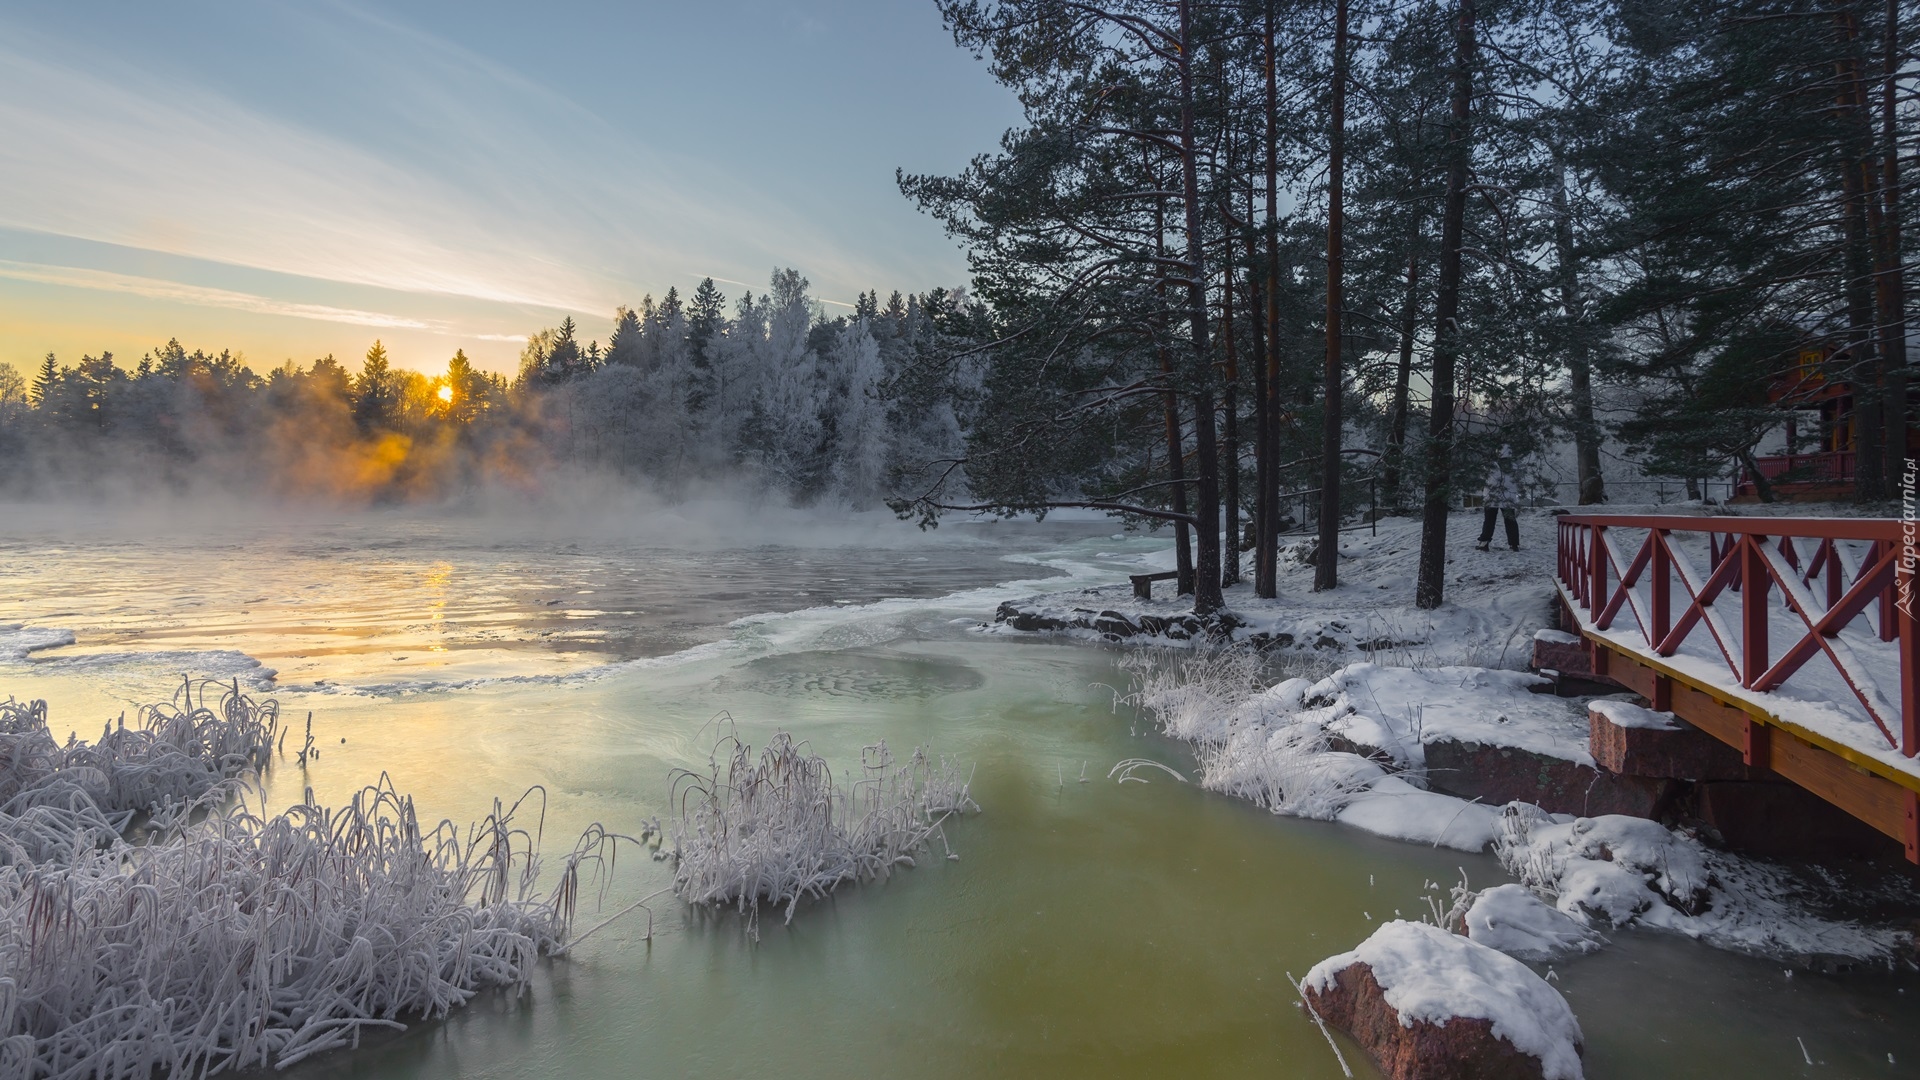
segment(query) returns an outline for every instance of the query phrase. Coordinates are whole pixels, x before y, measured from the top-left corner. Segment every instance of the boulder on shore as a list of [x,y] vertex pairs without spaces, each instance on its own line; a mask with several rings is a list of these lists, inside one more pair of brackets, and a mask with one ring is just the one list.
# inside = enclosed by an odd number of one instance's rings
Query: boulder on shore
[[1429,924],[1395,920],[1384,924],[1355,950],[1326,959],[1309,971],[1300,988],[1309,1006],[1324,1021],[1349,1033],[1367,1052],[1387,1077],[1407,1080],[1580,1080],[1583,1036],[1566,999],[1526,965],[1498,951]]

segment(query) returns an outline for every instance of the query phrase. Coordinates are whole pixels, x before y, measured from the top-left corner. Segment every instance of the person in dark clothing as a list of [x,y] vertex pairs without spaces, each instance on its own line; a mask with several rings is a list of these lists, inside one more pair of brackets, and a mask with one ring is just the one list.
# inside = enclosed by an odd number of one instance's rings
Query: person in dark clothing
[[1496,518],[1503,516],[1506,536],[1510,550],[1519,550],[1519,533],[1516,510],[1519,493],[1512,471],[1512,453],[1510,447],[1503,445],[1495,462],[1487,477],[1483,505],[1484,512],[1483,525],[1477,546],[1477,550],[1488,551],[1494,534]]

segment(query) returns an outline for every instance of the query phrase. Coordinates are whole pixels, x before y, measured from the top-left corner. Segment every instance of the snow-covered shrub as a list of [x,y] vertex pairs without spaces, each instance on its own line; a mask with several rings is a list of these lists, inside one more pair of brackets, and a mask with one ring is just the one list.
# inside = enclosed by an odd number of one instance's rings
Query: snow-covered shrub
[[1123,699],[1153,714],[1165,733],[1190,744],[1201,767],[1200,784],[1207,789],[1246,798],[1277,814],[1331,820],[1354,796],[1384,775],[1380,767],[1362,757],[1334,750],[1321,717],[1303,700],[1314,681],[1294,676],[1269,687],[1270,661],[1250,650],[1229,648],[1206,652],[1145,651],[1126,655],[1120,665],[1132,675],[1132,690]]
[[786,732],[777,732],[756,758],[750,745],[731,735],[715,745],[706,774],[677,770],[674,779],[674,801],[682,811],[670,827],[675,893],[688,902],[717,906],[732,905],[756,922],[760,904],[785,905],[789,923],[802,896],[820,897],[844,881],[864,882],[889,876],[895,866],[914,865],[913,854],[937,837],[945,844],[942,824],[949,815],[978,809],[956,767],[943,760],[937,764],[918,748],[905,763],[896,763],[884,742],[864,748],[859,772],[843,790],[828,763]]
[[[0,707],[0,790],[11,792],[0,840],[0,1076],[139,1078],[291,1064],[313,1054],[357,1042],[363,1029],[404,1027],[407,1019],[441,1017],[485,988],[524,986],[536,957],[557,950],[569,933],[583,868],[594,870],[612,838],[595,826],[578,843],[547,894],[535,894],[538,862],[531,837],[503,807],[464,833],[449,822],[423,829],[411,801],[384,778],[337,812],[306,801],[276,816],[247,807],[237,771],[265,763],[274,728],[272,703],[252,704],[235,692],[215,711],[187,700],[143,712],[137,727],[110,730],[100,743],[52,743],[44,703]],[[135,837],[122,836],[137,810],[149,816]]]

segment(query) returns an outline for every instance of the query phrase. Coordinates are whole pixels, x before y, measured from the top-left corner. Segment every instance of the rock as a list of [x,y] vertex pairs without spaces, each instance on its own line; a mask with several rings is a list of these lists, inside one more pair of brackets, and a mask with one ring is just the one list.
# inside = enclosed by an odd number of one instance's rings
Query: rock
[[1704,733],[1672,715],[1617,700],[1597,700],[1589,703],[1590,750],[1600,767],[1612,773],[1691,780],[1746,780],[1751,770],[1744,763],[1740,751]]
[[1587,644],[1580,637],[1553,630],[1541,630],[1536,632],[1533,644],[1532,666],[1536,669],[1552,669],[1563,674],[1590,677],[1594,674]]
[[1430,925],[1396,920],[1384,924],[1355,950],[1329,958],[1309,971],[1300,988],[1307,1003],[1322,1020],[1347,1032],[1367,1051],[1384,1075],[1397,1080],[1577,1080],[1583,1075],[1580,1059],[1583,1037],[1565,998],[1524,964],[1491,948]]
[[1438,738],[1425,743],[1427,782],[1432,789],[1498,806],[1517,800],[1537,805],[1550,812],[1594,816],[1611,813],[1653,818],[1682,786],[1674,781],[1656,777],[1620,776],[1567,760],[1509,746]]
[[1580,637],[1559,631],[1545,629],[1535,632],[1531,668],[1553,679],[1552,691],[1563,697],[1613,692],[1621,687],[1614,679],[1594,674],[1591,647]]

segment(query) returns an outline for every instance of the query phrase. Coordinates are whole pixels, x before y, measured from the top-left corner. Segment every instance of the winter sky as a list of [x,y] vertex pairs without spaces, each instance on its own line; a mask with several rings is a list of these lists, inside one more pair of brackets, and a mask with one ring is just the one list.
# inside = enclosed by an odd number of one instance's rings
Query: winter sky
[[330,353],[354,361],[379,336],[403,365],[438,370],[457,347],[487,367],[510,370],[527,333],[572,314],[588,336],[604,337],[614,308],[713,276],[732,300],[746,283],[762,292],[775,265],[802,269],[823,301],[851,302],[864,289],[915,291],[965,281],[965,261],[938,227],[897,193],[893,170],[954,172],[1018,120],[1017,103],[944,32],[931,0],[414,0],[352,3],[255,0],[149,3],[13,0],[0,9],[0,357],[27,372],[51,349],[67,364],[107,348],[126,364],[175,335],[189,348],[239,349],[257,371]]

